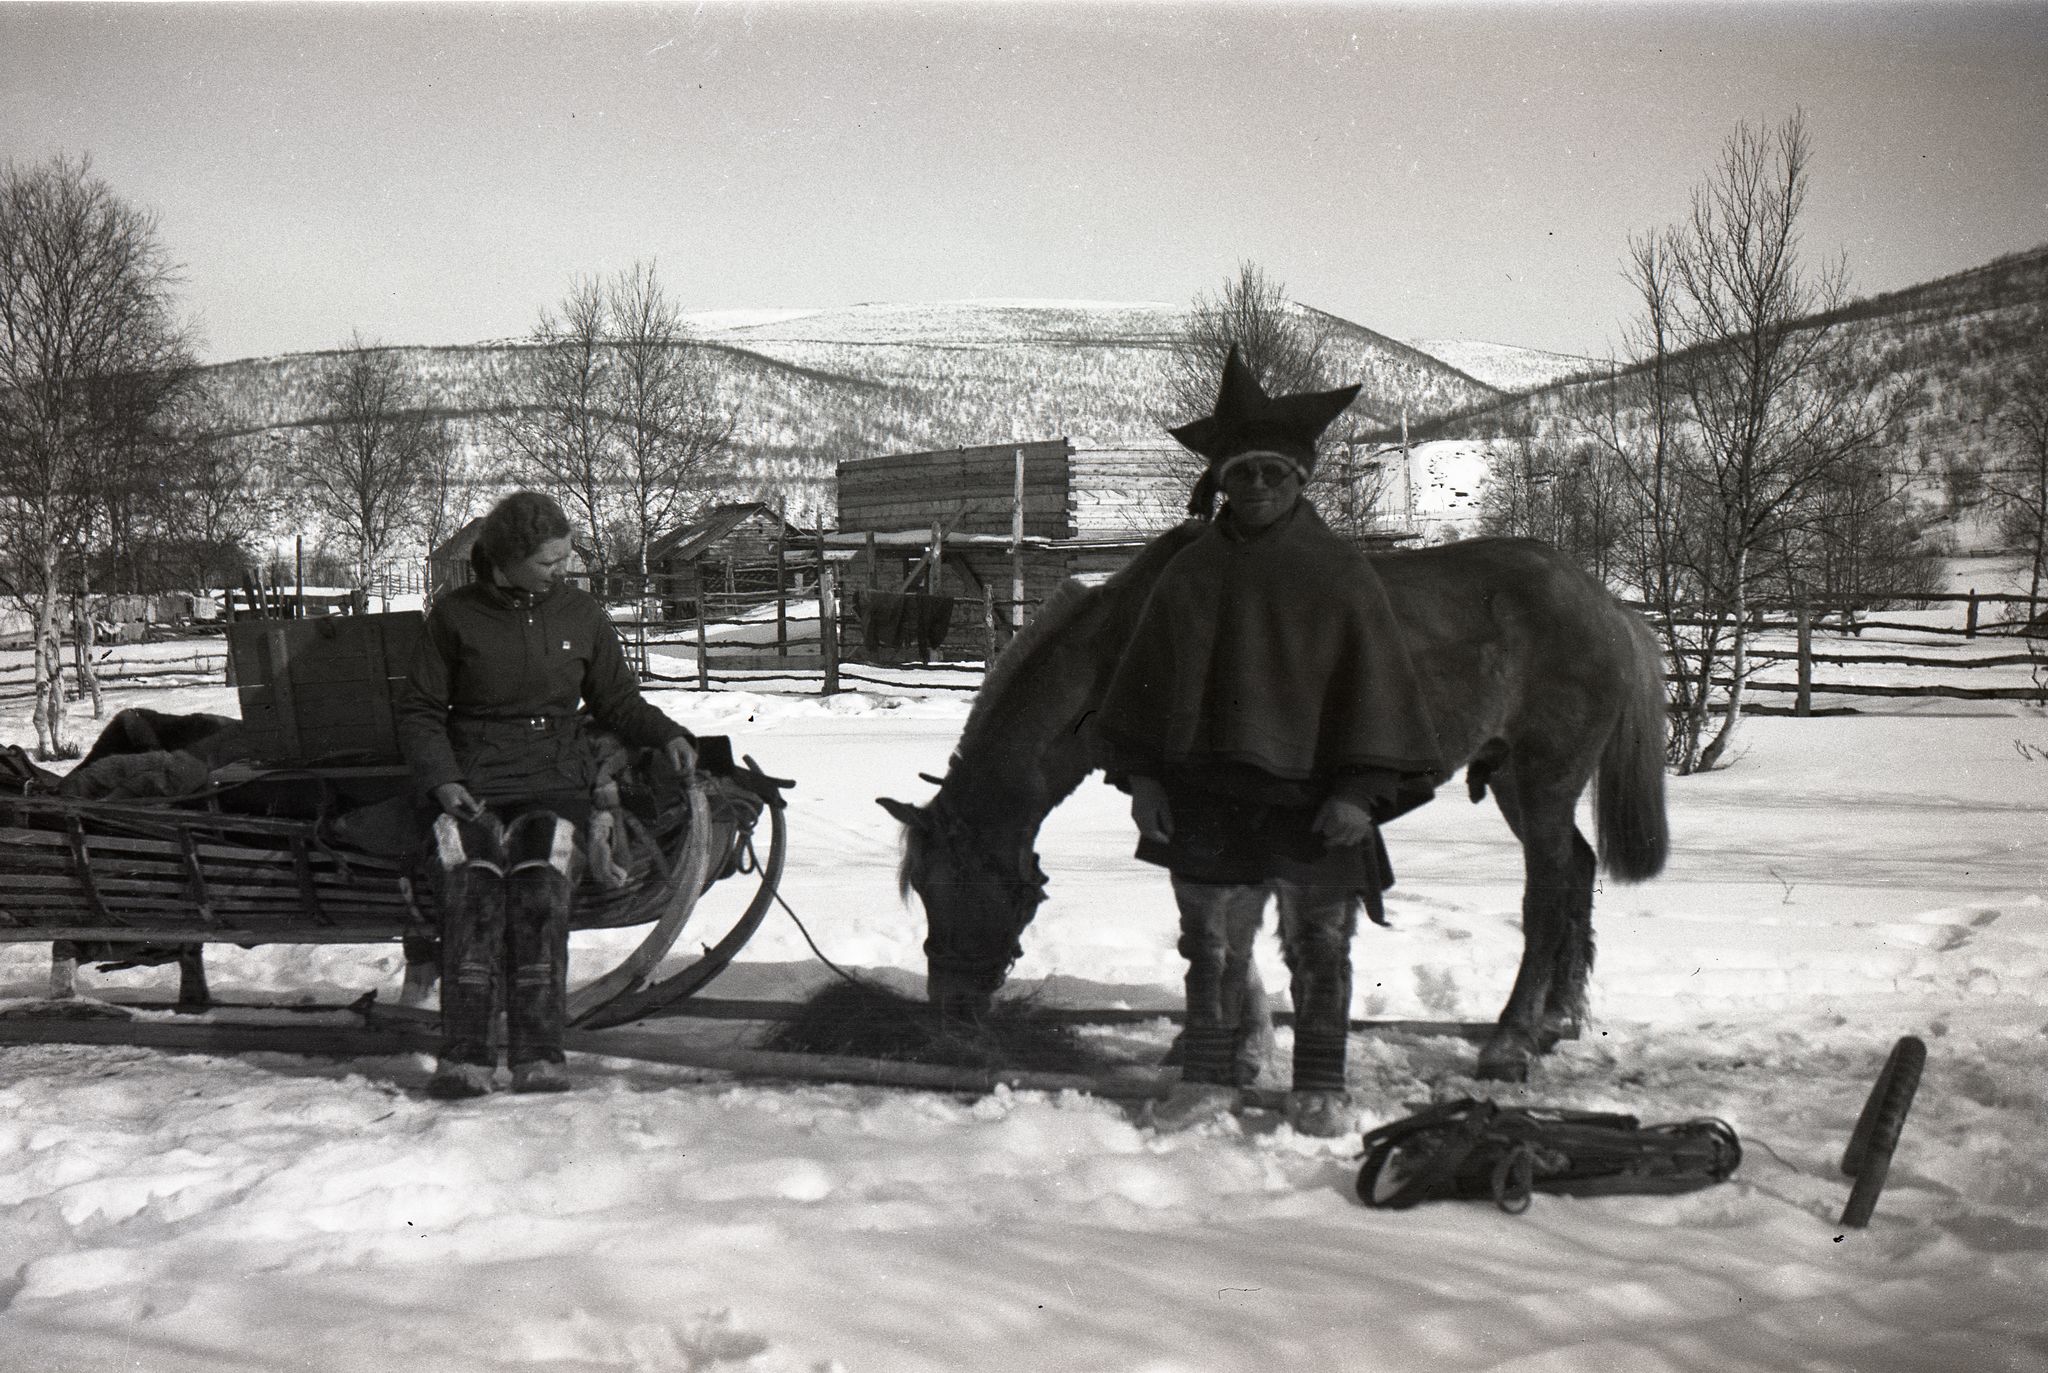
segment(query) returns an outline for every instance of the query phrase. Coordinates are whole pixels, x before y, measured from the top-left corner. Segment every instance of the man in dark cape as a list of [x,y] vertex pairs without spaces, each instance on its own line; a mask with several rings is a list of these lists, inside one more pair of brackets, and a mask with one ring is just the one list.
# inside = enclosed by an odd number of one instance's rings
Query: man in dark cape
[[1189,960],[1181,1090],[1165,1114],[1190,1117],[1234,1106],[1237,1047],[1244,1027],[1252,943],[1269,896],[1277,901],[1296,1017],[1290,1119],[1300,1131],[1331,1136],[1353,1128],[1344,1073],[1351,991],[1350,944],[1360,903],[1381,920],[1381,892],[1392,883],[1377,824],[1427,800],[1442,771],[1440,751],[1420,687],[1380,583],[1361,551],[1328,529],[1301,493],[1315,463],[1315,440],[1360,389],[1268,397],[1232,349],[1214,414],[1170,432],[1209,462],[1190,507],[1203,515],[1219,492],[1226,504],[1206,530],[1162,569],[1106,695],[1100,720],[1112,780],[1132,793],[1141,858],[1169,869],[1181,915],[1181,951]]

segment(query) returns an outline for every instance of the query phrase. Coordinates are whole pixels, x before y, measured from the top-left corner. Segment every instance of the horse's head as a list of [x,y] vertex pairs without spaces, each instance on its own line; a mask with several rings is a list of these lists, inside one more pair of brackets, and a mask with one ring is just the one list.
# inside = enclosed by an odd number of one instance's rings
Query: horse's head
[[906,828],[900,884],[905,897],[914,888],[924,904],[927,920],[928,999],[941,1014],[978,1018],[985,1013],[1021,952],[1020,935],[1045,897],[1046,878],[1033,847],[1033,830],[1013,825],[977,826],[950,811],[943,795],[922,807],[885,797],[877,801]]

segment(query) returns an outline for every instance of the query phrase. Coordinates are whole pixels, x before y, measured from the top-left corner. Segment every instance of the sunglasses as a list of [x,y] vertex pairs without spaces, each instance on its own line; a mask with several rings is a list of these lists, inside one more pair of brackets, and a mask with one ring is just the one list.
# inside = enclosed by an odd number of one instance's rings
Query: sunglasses
[[1299,469],[1293,464],[1278,458],[1261,459],[1233,463],[1225,468],[1220,479],[1225,487],[1249,488],[1256,485],[1275,490],[1284,485],[1288,479],[1299,477]]

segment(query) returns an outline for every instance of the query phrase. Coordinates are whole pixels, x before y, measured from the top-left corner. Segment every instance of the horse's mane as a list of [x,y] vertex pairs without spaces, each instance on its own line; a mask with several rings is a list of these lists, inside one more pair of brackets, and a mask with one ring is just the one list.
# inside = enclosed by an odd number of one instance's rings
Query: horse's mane
[[1041,649],[1062,636],[1099,589],[1070,578],[1057,585],[1036,614],[1001,653],[986,674],[965,722],[954,756],[976,744],[987,729],[998,702]]
[[956,762],[964,753],[983,744],[999,706],[1019,677],[1040,665],[1047,651],[1068,635],[1085,613],[1106,602],[1113,605],[1135,588],[1141,597],[1161,568],[1204,528],[1200,522],[1190,520],[1150,540],[1130,562],[1098,586],[1069,578],[1058,585],[1031,620],[1002,652],[985,676],[952,757]]

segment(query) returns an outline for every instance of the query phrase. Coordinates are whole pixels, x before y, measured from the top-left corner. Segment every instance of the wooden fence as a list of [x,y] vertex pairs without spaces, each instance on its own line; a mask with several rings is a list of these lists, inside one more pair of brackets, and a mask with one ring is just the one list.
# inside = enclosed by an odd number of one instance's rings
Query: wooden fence
[[[2048,704],[2048,625],[2041,620],[2042,601],[2029,596],[1972,592],[1918,596],[1909,603],[1913,607],[1961,606],[1961,625],[1880,617],[1908,613],[1900,607],[1862,613],[1850,608],[1819,616],[1798,605],[1768,604],[1759,607],[1749,626],[1752,638],[1745,692],[1794,696],[1790,714],[1812,715],[1815,695],[1966,700],[2010,700]],[[1997,669],[2026,669],[2028,681],[1992,685],[1967,684],[1955,679],[1909,683],[1875,681],[1868,672],[1860,679],[1817,680],[1816,668],[1861,669],[1899,668],[1948,674],[1968,674]],[[1843,645],[1881,643],[1898,651],[1829,652],[1815,649],[1816,637]],[[2022,646],[2006,651],[1965,652],[1966,647],[1989,639],[2019,640]],[[1792,664],[1793,681],[1773,680],[1765,674],[1779,664]],[[1732,677],[1721,673],[1711,683],[1723,692],[1732,686]],[[1778,646],[1789,636],[1790,647]]]

